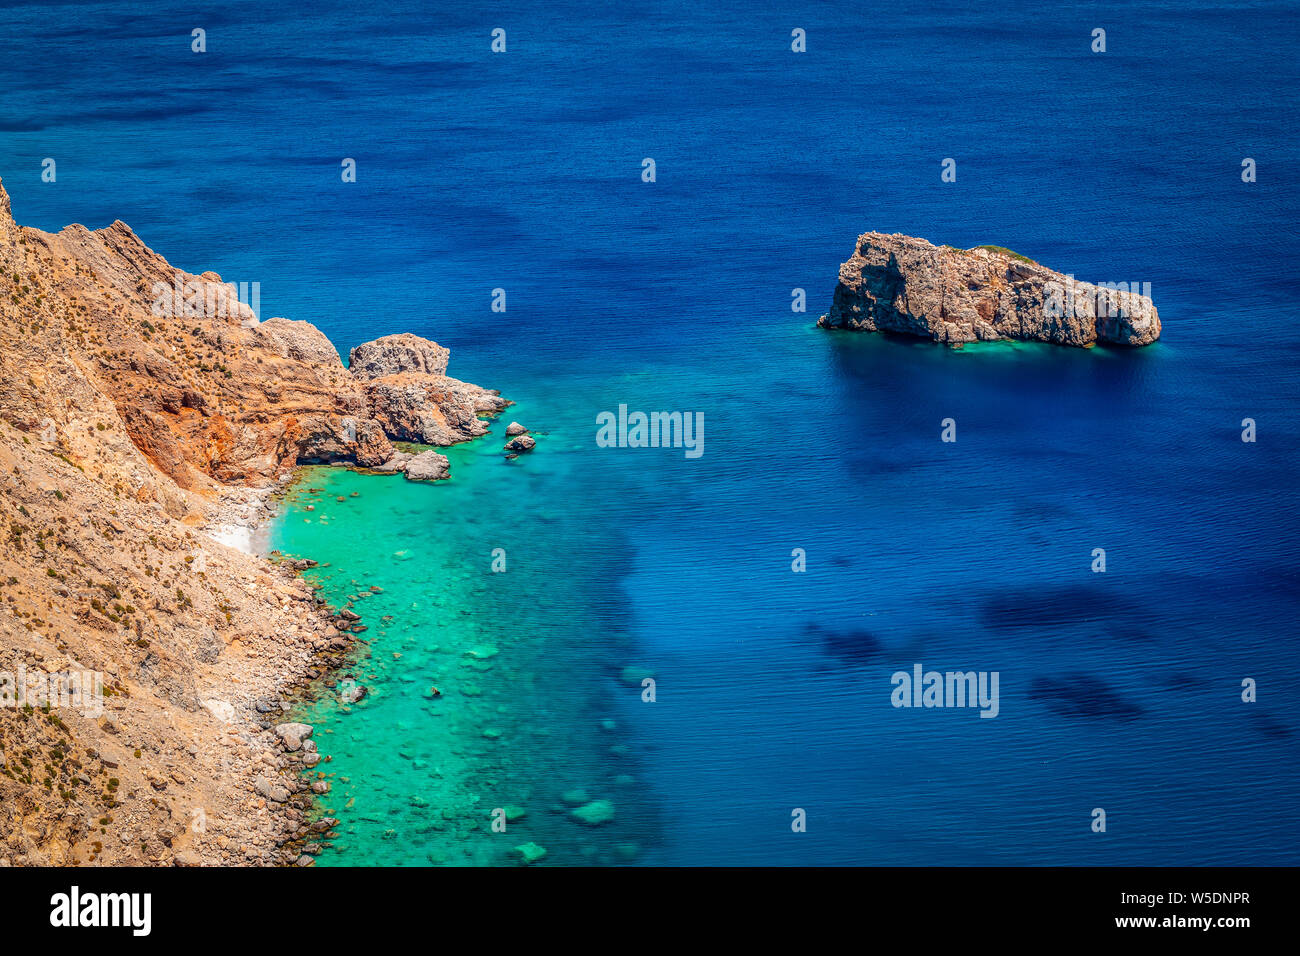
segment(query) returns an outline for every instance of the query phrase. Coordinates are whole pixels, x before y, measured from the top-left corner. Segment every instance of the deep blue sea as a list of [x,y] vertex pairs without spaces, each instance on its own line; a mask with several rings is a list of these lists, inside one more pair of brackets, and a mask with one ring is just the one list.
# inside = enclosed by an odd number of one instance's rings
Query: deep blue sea
[[[367,584],[420,587],[461,615],[500,653],[478,679],[500,715],[549,732],[501,746],[479,780],[488,808],[502,778],[535,797],[528,816],[555,863],[621,859],[653,864],[1300,864],[1300,648],[1298,343],[1300,10],[1294,3],[704,4],[297,2],[234,0],[214,8],[174,3],[6,3],[0,14],[0,171],[18,222],[48,230],[123,220],[177,267],[260,284],[262,313],[315,322],[341,350],[383,334],[411,330],[452,348],[451,375],[502,390],[538,435],[538,451],[511,464],[500,457],[501,430],[454,458],[449,486],[409,486],[363,562]],[[1159,344],[1136,352],[1003,344],[962,349],[814,329],[860,232],[902,232],[961,247],[997,243],[1086,281],[1148,281],[1165,328]],[[914,666],[1000,673],[1000,711],[893,708],[891,674]],[[619,407],[704,413],[704,452],[597,447],[596,415]],[[448,862],[444,833],[393,823],[378,835],[341,805],[340,863]],[[624,830],[564,830],[556,793],[578,785],[614,801]],[[457,568],[415,571],[423,543],[464,525],[466,513],[483,522]],[[371,700],[333,719],[336,733],[416,680],[388,660]],[[381,787],[340,748],[337,766],[357,807]],[[654,670],[656,701],[619,678],[625,666]],[[513,569],[491,578],[485,550],[501,540]],[[206,53],[191,53],[191,29],[206,30]],[[952,417],[958,441],[940,442],[940,421]],[[792,312],[792,289],[806,289],[807,312]],[[434,639],[414,630],[399,639],[415,649]],[[1256,420],[1257,442],[1241,441],[1242,419]],[[1106,53],[1091,52],[1093,29],[1106,29]],[[356,183],[342,182],[342,159],[356,159]],[[793,29],[806,30],[807,52],[791,52]],[[506,30],[507,52],[490,51],[495,27]],[[943,159],[956,159],[957,181],[941,182]],[[1257,182],[1242,182],[1242,159],[1256,160]],[[1106,549],[1106,573],[1091,572],[1094,548]],[[56,160],[57,182],[41,181],[44,158]]]

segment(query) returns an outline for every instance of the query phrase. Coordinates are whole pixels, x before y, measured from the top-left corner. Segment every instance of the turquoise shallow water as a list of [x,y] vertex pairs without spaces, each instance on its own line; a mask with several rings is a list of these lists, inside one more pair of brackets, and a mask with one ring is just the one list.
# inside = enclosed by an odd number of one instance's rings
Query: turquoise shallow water
[[[616,586],[616,571],[600,556],[576,547],[590,514],[553,507],[556,491],[570,485],[562,439],[545,437],[548,458],[503,459],[501,423],[490,438],[448,449],[453,479],[433,485],[327,467],[305,468],[283,502],[285,509],[273,532],[272,547],[329,564],[309,572],[330,602],[362,614],[368,648],[348,676],[368,689],[368,696],[352,706],[328,692],[303,712],[329,761],[318,769],[333,786],[320,807],[341,819],[338,842],[320,863],[409,865],[506,863],[519,858],[513,847],[532,842],[547,849],[545,863],[618,863],[633,860],[654,837],[655,821],[608,687],[626,662],[616,603],[597,595]],[[614,818],[597,829],[574,821],[572,809],[599,799],[614,804]],[[504,832],[493,828],[495,810],[510,811]]]

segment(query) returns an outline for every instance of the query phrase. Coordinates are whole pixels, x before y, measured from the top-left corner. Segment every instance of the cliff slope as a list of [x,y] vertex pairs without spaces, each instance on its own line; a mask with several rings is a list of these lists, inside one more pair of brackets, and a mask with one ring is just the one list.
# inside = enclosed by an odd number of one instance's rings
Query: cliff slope
[[[181,274],[119,222],[96,232],[74,224],[54,235],[17,226],[0,184],[0,532],[6,539],[0,558],[0,865],[53,864],[288,863],[301,858],[309,794],[297,770],[320,759],[313,748],[287,753],[271,731],[296,687],[341,661],[354,638],[288,569],[228,548],[210,533],[235,510],[255,509],[298,462],[334,461],[393,468],[415,458],[394,452],[389,437],[463,441],[487,427],[476,416],[510,404],[493,392],[445,378],[446,350],[412,335],[405,344],[440,361],[419,368],[395,367],[382,345],[364,375],[349,372],[326,337],[305,321],[257,320],[215,273]],[[104,684],[101,708],[18,699],[19,682],[38,688],[67,674],[97,674]],[[374,413],[374,383],[388,380],[411,392]],[[164,287],[180,290],[179,303],[162,301]]]

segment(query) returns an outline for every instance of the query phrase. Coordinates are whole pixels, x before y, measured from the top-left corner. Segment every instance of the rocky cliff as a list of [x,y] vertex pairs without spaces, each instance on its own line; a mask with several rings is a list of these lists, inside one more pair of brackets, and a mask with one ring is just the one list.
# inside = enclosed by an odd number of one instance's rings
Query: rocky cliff
[[479,414],[495,415],[510,404],[496,393],[445,376],[449,350],[411,334],[400,334],[381,338],[354,348],[349,359],[350,370],[360,381],[372,416],[385,433],[392,439],[445,446],[478,437],[487,431],[487,424]]
[[911,237],[870,232],[859,237],[853,255],[842,264],[830,311],[817,322],[821,327],[898,333],[928,338],[956,347],[969,342],[1012,339],[1088,347],[1098,342],[1137,346],[1153,343],[1161,333],[1160,319],[1145,286],[1127,282],[1100,285],[1078,282],[1008,250],[988,246],[964,250]]
[[[350,625],[320,606],[311,588],[284,568],[226,547],[215,533],[232,515],[264,509],[264,495],[300,461],[344,462],[436,479],[447,474],[443,456],[395,453],[389,438],[449,443],[473,437],[487,427],[477,416],[509,405],[498,394],[445,377],[447,350],[415,336],[389,337],[359,348],[355,375],[320,331],[304,321],[258,320],[216,273],[180,274],[121,222],[95,232],[74,224],[54,235],[17,226],[0,184],[0,532],[6,539],[0,558],[0,864],[284,863],[298,860],[311,831],[302,768],[320,760],[313,747],[287,752],[270,730],[295,687],[347,658]],[[32,685],[71,674],[99,674],[105,690],[100,713],[73,706],[25,707],[15,693],[18,678]]]
[[[148,247],[123,223],[95,232],[75,224],[54,235],[22,229],[24,261],[13,264],[11,306],[23,311],[47,333],[43,340],[31,340],[6,364],[41,370],[46,344],[73,361],[117,410],[131,439],[152,463],[184,489],[272,478],[299,462],[350,462],[363,466],[379,466],[395,457],[389,438],[446,445],[481,434],[478,412],[495,413],[508,404],[495,393],[444,377],[449,351],[414,335],[389,337],[353,350],[364,359],[359,375],[350,373],[327,338],[309,322],[275,318],[260,323],[232,286],[211,272],[196,276],[175,269]],[[22,417],[20,407],[35,407],[22,394],[11,413],[30,431],[41,426],[32,414]],[[382,420],[372,413],[372,395],[380,400]],[[404,345],[403,360],[396,357],[393,340]],[[51,415],[57,427],[68,417],[64,413]]]

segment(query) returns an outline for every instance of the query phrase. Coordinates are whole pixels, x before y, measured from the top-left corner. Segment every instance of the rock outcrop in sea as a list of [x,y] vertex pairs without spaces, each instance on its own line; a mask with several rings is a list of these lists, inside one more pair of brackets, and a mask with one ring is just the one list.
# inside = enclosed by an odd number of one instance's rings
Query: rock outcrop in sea
[[1087,347],[1099,342],[1130,346],[1146,345],[1159,338],[1162,323],[1148,293],[1150,284],[1123,282],[1095,285],[1076,280],[998,246],[967,249],[934,245],[924,239],[871,232],[859,236],[853,255],[842,264],[831,309],[817,321],[820,327],[897,333],[927,338],[955,347],[971,342],[1010,339]]
[[349,370],[361,381],[371,415],[388,437],[397,440],[444,446],[478,437],[487,431],[488,425],[479,415],[496,415],[511,404],[495,392],[445,376],[450,351],[437,344],[408,333],[382,337],[354,348],[350,355]]

